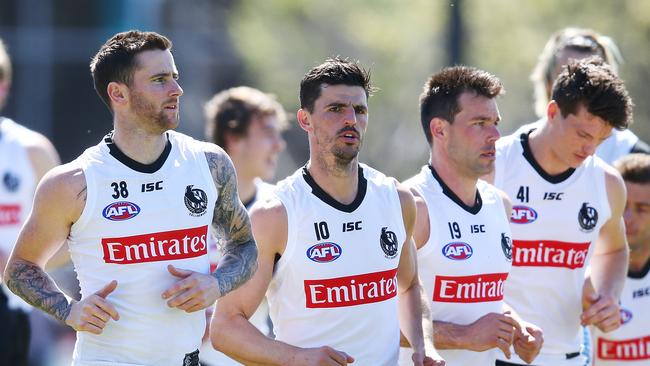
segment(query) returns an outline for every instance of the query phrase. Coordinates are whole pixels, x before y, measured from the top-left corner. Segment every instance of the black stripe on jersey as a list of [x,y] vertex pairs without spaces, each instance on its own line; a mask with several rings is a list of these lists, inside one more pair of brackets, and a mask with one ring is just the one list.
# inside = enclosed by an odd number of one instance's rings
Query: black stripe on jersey
[[464,203],[445,183],[440,177],[432,166],[428,165],[429,168],[434,178],[441,186],[444,194],[450,199],[466,211],[474,215],[480,212],[482,205],[482,199],[480,193],[477,188],[475,202],[473,206],[469,206]]
[[325,192],[315,181],[305,166],[302,169],[303,178],[312,189],[312,193],[322,201],[335,209],[348,213],[354,212],[362,203],[366,193],[367,187],[367,181],[363,174],[363,170],[360,165],[358,168],[358,185],[357,194],[353,202],[349,204],[342,204]]
[[634,279],[643,279],[650,271],[650,260],[648,260],[642,269],[638,272],[628,272],[628,277]]
[[161,168],[170,154],[172,146],[168,136],[167,137],[167,142],[161,155],[151,164],[143,164],[130,158],[119,149],[113,141],[113,131],[105,136],[104,141],[109,149],[110,155],[128,167],[136,171],[143,173],[154,173]]
[[555,175],[551,175],[546,172],[538,163],[535,159],[530,148],[529,141],[529,134],[535,129],[532,129],[529,131],[521,134],[520,137],[523,150],[523,156],[543,179],[553,184],[557,184],[562,182],[569,178],[575,171],[575,168],[570,168],[563,172],[559,174]]
[[650,154],[650,146],[645,142],[641,140],[640,140],[635,143],[635,144],[630,151],[630,153],[639,153]]

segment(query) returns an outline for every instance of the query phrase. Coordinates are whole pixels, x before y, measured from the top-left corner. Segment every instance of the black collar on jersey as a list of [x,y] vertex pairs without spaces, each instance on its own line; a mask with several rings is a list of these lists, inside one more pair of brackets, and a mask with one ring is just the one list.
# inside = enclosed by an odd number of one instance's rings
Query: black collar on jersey
[[641,270],[637,272],[628,272],[628,277],[634,279],[643,279],[650,271],[650,259],[649,259]]
[[475,201],[473,206],[469,206],[464,203],[445,183],[437,173],[434,168],[430,164],[428,166],[435,180],[441,185],[443,193],[450,199],[466,211],[474,215],[481,211],[482,205],[482,199],[480,193],[478,189],[476,191],[476,196]]
[[155,161],[150,164],[143,164],[132,159],[122,152],[113,141],[113,132],[111,132],[105,136],[104,141],[109,149],[110,155],[128,167],[136,171],[143,173],[155,173],[163,166],[171,151],[172,146],[167,134],[166,133],[167,142],[162,153]]
[[249,211],[251,207],[255,201],[257,196],[257,190],[252,197],[248,200],[246,202],[242,202],[246,210]]
[[551,175],[546,172],[538,163],[535,159],[532,153],[529,142],[529,136],[531,132],[535,130],[534,128],[529,131],[521,134],[520,137],[523,150],[523,156],[543,179],[553,184],[557,184],[562,182],[569,178],[575,171],[575,168],[570,168],[563,172],[556,175]]
[[335,209],[348,213],[354,212],[362,203],[367,190],[367,180],[364,176],[361,166],[358,167],[358,185],[357,194],[353,202],[349,204],[342,204],[327,193],[316,183],[305,165],[302,169],[303,178],[312,189],[312,193],[322,201]]

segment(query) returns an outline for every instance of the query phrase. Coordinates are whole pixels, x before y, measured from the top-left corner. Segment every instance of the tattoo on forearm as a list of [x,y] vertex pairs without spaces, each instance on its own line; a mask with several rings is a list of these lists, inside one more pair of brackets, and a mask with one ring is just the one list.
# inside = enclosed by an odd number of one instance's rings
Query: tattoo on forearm
[[55,284],[45,272],[40,267],[33,263],[21,260],[16,260],[7,266],[7,275],[6,284],[10,290],[22,298],[28,303],[37,308],[42,310],[51,315],[61,322],[65,322],[71,308],[65,296],[57,289]]
[[235,169],[225,153],[207,152],[206,156],[219,193],[214,212],[213,225],[223,256],[214,274],[219,284],[221,295],[224,295],[247,281],[257,268],[257,249],[252,234],[248,213],[239,199],[237,192]]

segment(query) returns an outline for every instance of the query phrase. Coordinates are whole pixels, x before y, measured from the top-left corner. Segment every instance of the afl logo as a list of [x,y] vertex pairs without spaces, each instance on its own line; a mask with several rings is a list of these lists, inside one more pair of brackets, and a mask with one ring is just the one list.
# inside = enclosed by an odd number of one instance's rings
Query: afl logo
[[517,224],[525,224],[535,222],[538,216],[536,211],[532,208],[521,205],[512,207],[512,212],[510,222]]
[[130,219],[136,216],[141,212],[139,206],[131,202],[125,201],[121,201],[119,202],[115,202],[105,207],[102,213],[104,218],[113,221],[122,221]]
[[468,259],[472,256],[473,252],[472,248],[469,244],[462,242],[452,242],[454,243],[449,243],[442,248],[442,254],[446,257],[453,260],[464,260]]
[[627,323],[632,320],[633,314],[632,316],[632,312],[626,309],[622,308],[620,310],[620,315],[621,323],[622,325]]
[[308,249],[306,253],[308,258],[313,261],[318,263],[322,263],[331,262],[337,259],[341,256],[342,252],[341,247],[337,244],[332,242],[326,242],[313,245]]
[[188,185],[185,192],[184,197],[184,201],[186,206],[189,211],[191,216],[201,216],[206,213],[208,204],[207,194],[202,190],[197,188],[193,188],[193,185]]
[[596,209],[588,205],[588,203],[584,202],[581,207],[579,211],[578,220],[580,227],[583,232],[591,232],[595,227],[598,221],[598,213]]

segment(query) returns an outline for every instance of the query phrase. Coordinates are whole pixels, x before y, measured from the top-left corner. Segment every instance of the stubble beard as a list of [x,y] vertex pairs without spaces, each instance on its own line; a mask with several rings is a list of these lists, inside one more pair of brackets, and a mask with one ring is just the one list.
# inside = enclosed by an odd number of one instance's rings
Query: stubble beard
[[132,108],[140,120],[148,122],[148,127],[152,128],[161,133],[176,128],[179,123],[179,114],[178,109],[176,110],[173,119],[166,115],[166,110],[161,108],[158,112],[156,107],[145,99],[140,93],[134,92],[136,93],[132,93]]

